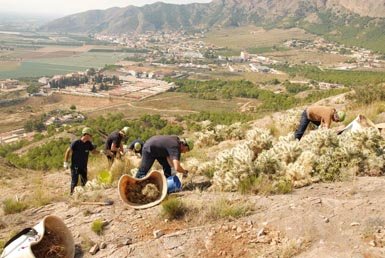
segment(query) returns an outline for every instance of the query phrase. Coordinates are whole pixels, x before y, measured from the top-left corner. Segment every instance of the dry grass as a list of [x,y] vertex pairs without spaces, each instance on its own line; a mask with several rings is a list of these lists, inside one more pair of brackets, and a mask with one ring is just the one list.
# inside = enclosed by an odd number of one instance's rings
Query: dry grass
[[247,204],[239,202],[231,202],[227,200],[223,199],[220,200],[208,206],[205,211],[205,215],[208,219],[213,220],[228,218],[238,218],[249,215],[252,210],[251,206]]
[[9,198],[7,199],[6,199],[2,202],[3,206],[3,210],[5,215],[19,213],[25,210],[29,207],[28,203],[24,201],[19,201]]
[[250,177],[242,181],[239,186],[239,191],[242,193],[248,193],[264,195],[279,194],[286,194],[292,192],[293,188],[291,181],[283,179],[277,180],[273,180],[264,175],[261,175],[257,177]]
[[180,199],[175,197],[170,197],[168,198],[162,202],[161,207],[162,205],[162,210],[161,215],[166,218],[171,220],[184,218],[184,216],[188,211],[187,205]]
[[280,251],[280,253],[278,257],[283,258],[289,258],[294,257],[302,252],[307,249],[307,245],[301,242],[299,242],[295,240],[290,240],[289,242],[285,243]]
[[351,105],[348,109],[346,113],[346,118],[344,122],[345,125],[349,124],[352,120],[353,120],[360,114],[364,115],[365,116],[375,123],[385,122],[384,117],[385,116],[379,117],[379,114],[385,112],[385,106],[384,102],[377,101],[379,102],[374,102],[368,105]]

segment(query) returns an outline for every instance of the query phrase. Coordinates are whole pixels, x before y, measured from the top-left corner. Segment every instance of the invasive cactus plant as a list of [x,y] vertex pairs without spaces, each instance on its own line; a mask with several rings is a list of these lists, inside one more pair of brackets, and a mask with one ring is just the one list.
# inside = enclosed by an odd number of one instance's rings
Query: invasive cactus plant
[[240,181],[246,178],[254,173],[254,162],[253,164],[254,153],[245,142],[240,144],[229,150],[226,150],[220,153],[215,160],[215,171],[213,179],[214,184],[214,188],[218,188],[220,190],[228,191],[232,191],[237,190]]
[[255,128],[246,132],[246,140],[242,141],[231,150],[226,150],[219,154],[214,163],[215,172],[213,180],[216,187],[221,190],[230,191],[236,190],[240,181],[251,176],[266,175],[275,180],[290,180],[295,187],[300,187],[320,180],[327,181],[340,179],[343,171],[356,171],[361,175],[380,175],[385,173],[385,140],[379,132],[371,127],[357,132],[348,132],[338,136],[333,130],[321,129],[313,131],[303,137],[301,141],[294,140],[292,133],[285,137],[280,137],[276,142],[267,130]]

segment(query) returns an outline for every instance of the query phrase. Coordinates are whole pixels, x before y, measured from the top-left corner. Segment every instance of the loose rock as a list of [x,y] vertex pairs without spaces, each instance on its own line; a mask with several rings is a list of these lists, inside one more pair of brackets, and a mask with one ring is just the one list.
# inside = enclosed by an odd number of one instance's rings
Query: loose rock
[[89,250],[89,252],[91,255],[95,255],[99,250],[99,246],[100,245],[96,244]]

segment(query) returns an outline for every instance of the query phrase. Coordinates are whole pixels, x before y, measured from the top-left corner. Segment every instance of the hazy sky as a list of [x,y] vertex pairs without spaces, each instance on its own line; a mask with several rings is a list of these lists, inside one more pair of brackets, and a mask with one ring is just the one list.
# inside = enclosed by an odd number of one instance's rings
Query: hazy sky
[[[124,7],[129,5],[142,6],[146,4],[149,4],[160,1],[154,0],[0,0],[0,12],[9,12],[45,14],[49,13],[56,14],[71,14],[88,10],[97,9],[106,9],[112,7]],[[177,4],[183,4],[196,2],[197,3],[207,3],[212,1],[210,0],[162,0],[161,2]]]

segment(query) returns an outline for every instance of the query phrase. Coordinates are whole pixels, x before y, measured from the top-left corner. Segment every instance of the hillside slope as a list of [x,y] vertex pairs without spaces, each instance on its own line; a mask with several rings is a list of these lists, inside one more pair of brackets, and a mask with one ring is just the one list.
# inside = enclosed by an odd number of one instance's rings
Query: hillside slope
[[95,33],[99,32],[108,33],[121,33],[185,29],[210,28],[213,26],[238,26],[252,24],[260,25],[279,22],[289,19],[299,20],[304,18],[313,13],[317,14],[321,12],[328,11],[339,14],[344,13],[350,15],[357,14],[361,16],[376,17],[385,17],[385,7],[381,1],[369,0],[370,1],[350,0],[313,0],[309,1],[299,0],[264,0],[260,1],[248,0],[216,0],[207,4],[195,4],[181,5],[167,4],[159,2],[141,7],[130,6],[123,8],[112,8],[105,10],[93,10],[82,13],[75,14],[58,19],[43,26],[41,30],[45,31],[64,32],[74,32]]
[[123,8],[113,8],[105,10],[93,10],[64,17],[49,23],[41,27],[41,31],[65,33],[94,33],[117,34],[143,33],[150,31],[198,30],[251,25],[261,26],[267,29],[278,28],[302,28],[311,33],[351,46],[360,46],[378,51],[385,52],[384,42],[385,38],[385,7],[383,1],[370,0],[366,1],[354,0],[265,0],[258,1],[254,0],[216,0],[207,4],[197,4],[179,5],[167,4],[159,2],[141,7],[130,6]]
[[[385,201],[385,178],[360,177],[352,181],[337,183],[323,183],[299,189],[290,194],[265,197],[252,195],[242,195],[234,193],[221,193],[193,191],[185,191],[175,196],[190,206],[202,205],[198,212],[189,212],[183,220],[168,221],[161,217],[161,205],[145,210],[134,210],[127,207],[118,197],[117,188],[113,188],[87,194],[113,200],[114,204],[110,206],[85,205],[70,199],[54,203],[38,208],[30,209],[18,214],[1,216],[0,239],[8,239],[11,232],[36,224],[46,215],[56,214],[63,220],[73,234],[77,248],[77,257],[152,257],[156,254],[160,257],[173,257],[177,256],[192,257],[253,257],[257,254],[263,257],[385,257],[384,243],[385,239],[384,217]],[[203,216],[206,210],[225,199],[233,203],[250,205],[252,211],[239,218],[211,219]],[[58,171],[46,183],[55,183],[58,191],[67,191],[66,185],[57,183],[68,181],[68,176]],[[99,236],[91,231],[91,224],[96,218],[109,222],[103,234]],[[105,242],[108,246],[93,256],[88,253],[91,244]],[[166,234],[156,240],[153,235],[154,230],[161,230]],[[24,190],[26,195],[29,190]]]

